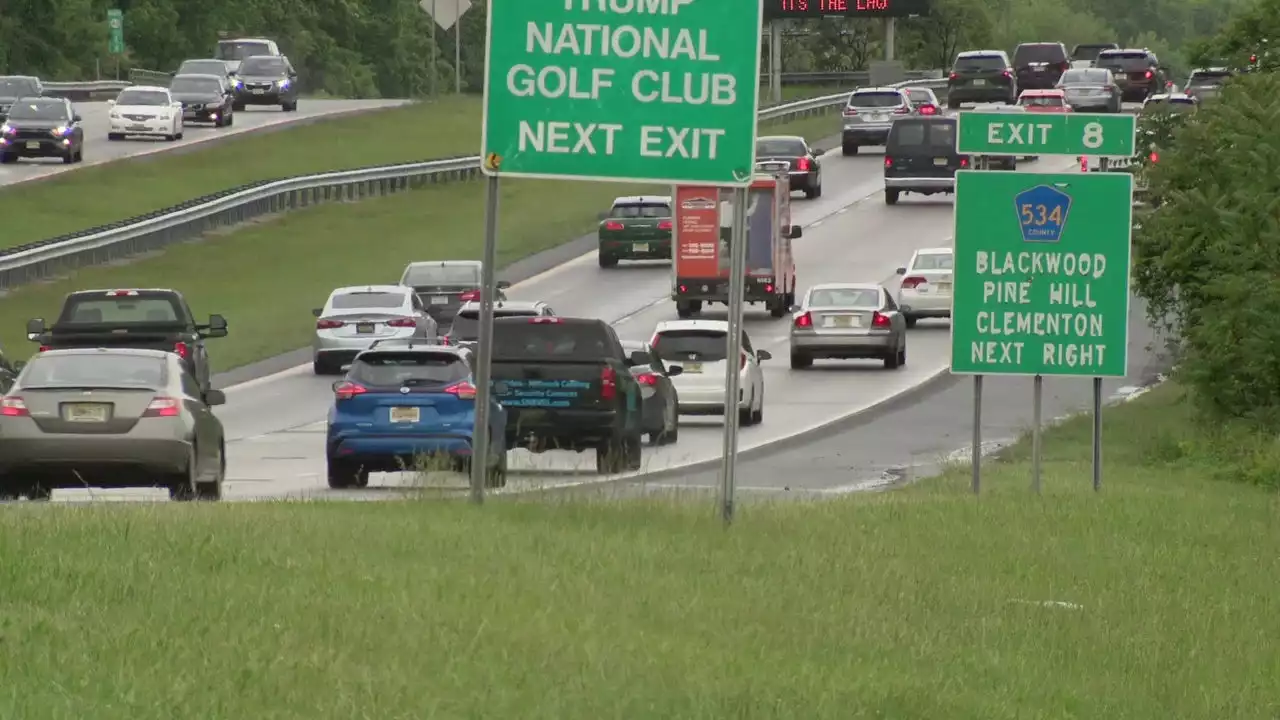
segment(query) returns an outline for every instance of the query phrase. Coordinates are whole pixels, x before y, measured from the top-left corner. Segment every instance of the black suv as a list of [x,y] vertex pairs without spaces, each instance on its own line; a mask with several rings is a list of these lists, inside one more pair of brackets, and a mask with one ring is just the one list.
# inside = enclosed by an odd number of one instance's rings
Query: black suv
[[894,123],[886,143],[884,163],[885,204],[895,205],[903,192],[931,195],[939,193],[954,194],[956,170],[969,167],[969,158],[956,152],[957,130],[956,117],[932,117],[904,118]]
[[77,113],[68,99],[43,97],[33,98],[20,98],[10,107],[5,125],[0,130],[0,163],[15,163],[21,158],[61,158],[65,164],[83,161],[84,132],[81,125],[82,117]]
[[1098,55],[1102,52],[1109,50],[1116,50],[1120,49],[1119,45],[1115,43],[1093,43],[1091,44],[1078,44],[1072,50],[1070,58],[1071,62],[1084,61],[1092,63],[1096,62]]
[[953,110],[958,109],[962,103],[969,102],[983,103],[990,102],[1000,102],[1012,105],[1017,102],[1018,90],[1011,64],[1006,53],[998,50],[963,51],[957,55],[948,79],[948,107]]
[[1122,95],[1122,102],[1144,102],[1149,96],[1164,93],[1166,84],[1166,77],[1156,55],[1148,49],[1124,49],[1104,51],[1100,53],[1096,62],[1097,67],[1111,70]]
[[284,112],[296,111],[299,97],[297,73],[286,56],[250,56],[241,62],[237,75],[239,83],[235,87],[234,111],[243,111],[247,105],[279,105]]
[[1059,42],[1020,43],[1014,51],[1013,64],[1017,85],[1020,90],[1035,89],[1054,89],[1063,73],[1070,68],[1070,61],[1065,46]]

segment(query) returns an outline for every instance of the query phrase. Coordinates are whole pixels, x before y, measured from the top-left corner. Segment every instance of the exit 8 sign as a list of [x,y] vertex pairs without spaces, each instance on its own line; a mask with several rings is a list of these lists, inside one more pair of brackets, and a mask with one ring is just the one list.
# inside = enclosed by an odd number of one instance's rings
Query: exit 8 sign
[[765,19],[810,18],[827,16],[844,17],[901,17],[927,15],[933,0],[762,0]]

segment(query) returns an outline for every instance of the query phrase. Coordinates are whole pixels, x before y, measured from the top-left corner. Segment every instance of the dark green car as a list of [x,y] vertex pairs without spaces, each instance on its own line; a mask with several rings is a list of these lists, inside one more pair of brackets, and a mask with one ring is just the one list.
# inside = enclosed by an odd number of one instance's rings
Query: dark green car
[[601,220],[598,231],[599,265],[603,268],[615,267],[620,260],[638,260],[671,259],[672,225],[671,198],[666,196],[631,196],[616,198],[609,212],[601,214]]

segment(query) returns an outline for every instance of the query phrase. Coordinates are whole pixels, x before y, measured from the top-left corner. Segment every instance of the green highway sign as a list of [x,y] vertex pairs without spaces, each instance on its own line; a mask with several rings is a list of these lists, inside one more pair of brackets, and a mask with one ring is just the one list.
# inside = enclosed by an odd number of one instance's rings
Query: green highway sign
[[754,170],[762,5],[734,0],[489,0],[486,48],[487,61],[482,134],[482,168],[486,175],[671,184],[694,183],[745,187]]
[[110,54],[123,54],[125,50],[123,20],[123,12],[118,9],[111,9],[107,11],[107,15],[109,30],[109,42],[108,50]]
[[1035,156],[1044,155],[1091,156],[1113,158],[1131,158],[1135,153],[1136,116],[1129,114],[1110,114],[1011,112],[978,112],[962,111],[957,118],[957,152],[962,154]]
[[1129,173],[1074,173],[1044,174],[962,170],[956,172],[951,370],[955,374],[1120,377],[1126,376],[1131,261],[1132,177]]

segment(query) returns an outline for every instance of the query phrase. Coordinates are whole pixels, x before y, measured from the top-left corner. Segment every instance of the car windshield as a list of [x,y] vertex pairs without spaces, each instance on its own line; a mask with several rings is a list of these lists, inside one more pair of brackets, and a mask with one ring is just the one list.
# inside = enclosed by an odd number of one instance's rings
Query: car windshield
[[933,148],[945,148],[949,151],[954,149],[956,143],[955,124],[953,120],[944,120],[939,122],[917,121],[900,121],[894,124],[889,141],[895,148],[910,148],[926,146]]
[[1062,75],[1061,84],[1066,85],[1105,85],[1108,81],[1108,71],[1104,69],[1074,69],[1068,71]]
[[[479,339],[479,309],[467,309],[459,312],[455,317],[450,329],[450,336],[460,341],[473,341]],[[509,317],[532,317],[542,315],[539,311],[531,309],[510,309],[494,307],[494,318]]]
[[1141,112],[1144,114],[1150,114],[1162,112],[1187,112],[1195,109],[1195,101],[1189,98],[1161,98],[1148,100],[1143,106]]
[[284,60],[276,57],[256,57],[244,61],[240,68],[239,73],[246,76],[255,75],[281,75],[285,73],[286,67]]
[[847,106],[862,108],[895,107],[901,105],[903,100],[901,94],[897,92],[873,92],[856,92],[850,98]]
[[64,308],[58,323],[85,324],[173,323],[180,321],[178,311],[173,301],[167,298],[126,296],[120,297],[82,297],[69,299]]
[[19,97],[38,94],[38,90],[35,83],[29,79],[21,78],[0,78],[0,96],[7,97]]
[[257,55],[267,55],[271,52],[269,44],[259,41],[224,41],[218,43],[216,57],[221,60],[232,61],[242,61],[247,58]]
[[1114,46],[1110,44],[1097,44],[1093,45],[1086,44],[1076,46],[1073,50],[1071,60],[1085,60],[1092,61],[1096,60],[1099,54],[1106,50],[1114,49]]
[[1108,52],[1099,55],[1096,63],[1098,67],[1129,72],[1142,71],[1148,69],[1149,64],[1147,54],[1142,52]]
[[8,114],[9,120],[60,120],[67,119],[66,107],[62,102],[54,101],[37,101],[16,104],[11,107]]
[[226,66],[222,61],[216,60],[190,60],[182,63],[177,74],[201,74],[222,75],[226,74]]
[[21,383],[24,388],[67,388],[120,387],[146,389],[159,389],[165,385],[165,364],[162,358],[115,352],[96,352],[91,354],[70,354],[38,355],[29,362],[22,377]]
[[803,141],[797,138],[762,138],[757,141],[755,149],[756,157],[782,156],[787,157],[799,157],[807,154],[807,149]]
[[406,272],[401,284],[414,286],[443,285],[479,287],[481,278],[479,265],[435,265],[411,266]]
[[453,353],[411,351],[382,351],[362,353],[348,372],[347,379],[366,387],[409,387],[417,385],[434,386],[447,386],[470,378],[470,367],[461,357]]
[[1215,87],[1223,85],[1233,76],[1232,73],[1225,72],[1204,71],[1206,72],[1196,72],[1191,75],[1187,83],[1189,87]]
[[881,298],[878,290],[867,288],[819,288],[811,291],[807,305],[812,308],[835,307],[856,307],[879,308],[881,304]]
[[598,361],[612,354],[611,344],[603,326],[594,322],[534,322],[522,319],[508,319],[494,324],[494,357],[508,359],[535,360],[569,360]]
[[367,309],[398,309],[406,304],[406,293],[398,293],[373,291],[353,292],[335,295],[331,301],[331,307],[336,310]]
[[654,204],[645,203],[641,204],[613,204],[608,217],[615,218],[671,218],[671,210],[669,204]]
[[718,330],[669,330],[658,335],[655,346],[658,356],[665,361],[681,361],[714,362],[725,360],[727,352],[727,332]]
[[179,77],[174,79],[170,85],[170,90],[175,93],[206,94],[217,94],[222,92],[222,88],[221,84],[218,80],[211,78],[188,78]]
[[1026,44],[1016,47],[1014,58],[1014,64],[1020,66],[1032,63],[1058,63],[1066,61],[1065,54],[1060,45],[1051,43],[1044,43],[1040,44]]
[[118,95],[116,101],[116,105],[127,106],[161,106],[169,104],[171,101],[169,97],[166,93],[158,91],[136,90],[125,90]]
[[933,103],[935,99],[931,92],[924,89],[913,88],[905,90],[911,102],[919,104],[928,103]]
[[1002,70],[1007,69],[1007,64],[1004,58],[998,55],[976,55],[957,57],[953,70],[959,72],[966,72],[996,70]]
[[1025,107],[1064,107],[1065,103],[1064,98],[1060,96],[1053,96],[1039,95],[1029,96],[1025,95],[1020,97],[1019,104]]
[[927,253],[917,256],[912,266],[912,270],[953,270],[954,255],[950,253]]

